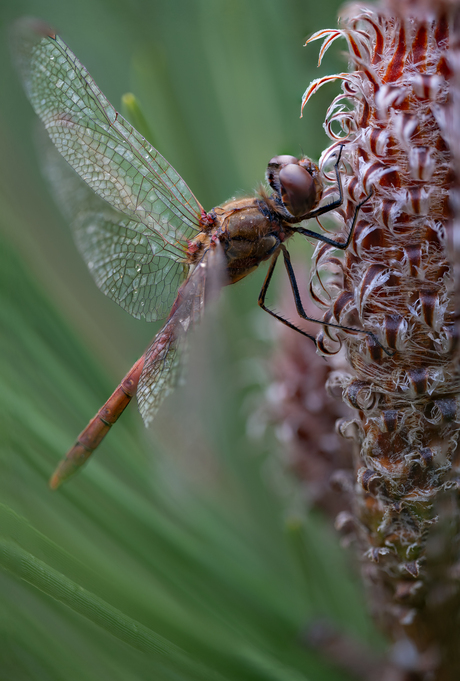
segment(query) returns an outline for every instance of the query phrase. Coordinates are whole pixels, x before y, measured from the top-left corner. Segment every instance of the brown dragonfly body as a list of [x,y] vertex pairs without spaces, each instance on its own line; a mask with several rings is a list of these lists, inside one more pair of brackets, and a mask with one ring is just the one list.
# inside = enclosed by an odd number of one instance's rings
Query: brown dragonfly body
[[[320,202],[335,189],[324,190],[319,168],[308,157],[278,156],[269,161],[266,177],[272,193],[261,191],[257,196],[231,200],[207,213],[174,168],[112,107],[86,70],[63,42],[42,23],[27,21],[17,25],[16,60],[28,96],[53,143],[42,155],[56,198],[71,226],[78,246],[99,288],[134,316],[151,321],[168,317],[147,350],[127,374],[113,394],[85,429],[51,478],[50,485],[54,490],[84,463],[119,417],[135,394],[146,426],[151,421],[163,399],[175,385],[188,332],[200,319],[207,299],[218,282],[232,284],[247,276],[265,261],[271,260],[258,302],[261,307],[288,326],[316,340],[265,306],[265,298],[278,257],[282,255],[299,315],[310,320],[304,311],[285,241],[298,232],[337,248],[347,248],[361,207],[368,197],[358,204],[345,240],[337,241],[301,226],[304,220],[315,218],[342,204],[342,190],[339,166],[343,145],[337,145],[335,168],[338,198],[325,205]],[[374,346],[382,347],[371,331],[343,327],[327,321],[328,326],[365,333]]]
[[[196,278],[206,279],[200,269],[207,266],[210,252],[220,244],[224,253],[225,283],[229,284],[237,282],[255,270],[259,264],[273,256],[287,238],[293,235],[295,231],[274,208],[274,198],[261,197],[232,200],[203,216],[203,231],[188,244],[187,259],[193,269],[187,280],[182,284],[167,320],[144,355],[133,366],[107,401],[79,436],[75,444],[61,462],[51,478],[50,487],[54,490],[81,467],[99,445],[112,426],[116,422],[137,392],[140,378],[146,361],[151,367],[162,363],[169,348],[176,344],[184,332],[183,325],[196,320],[190,309],[190,300],[195,299],[195,294],[190,295],[189,289]],[[197,315],[202,311],[196,310]]]

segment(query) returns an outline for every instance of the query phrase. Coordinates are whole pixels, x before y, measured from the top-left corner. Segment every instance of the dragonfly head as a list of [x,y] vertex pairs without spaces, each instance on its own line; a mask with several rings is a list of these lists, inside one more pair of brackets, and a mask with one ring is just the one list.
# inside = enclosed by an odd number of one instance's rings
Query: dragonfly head
[[300,159],[289,155],[280,155],[271,159],[268,165],[266,175],[267,180],[274,193],[273,197],[277,211],[286,222],[299,222],[307,216],[318,204],[321,199],[323,187],[318,166],[306,156]]

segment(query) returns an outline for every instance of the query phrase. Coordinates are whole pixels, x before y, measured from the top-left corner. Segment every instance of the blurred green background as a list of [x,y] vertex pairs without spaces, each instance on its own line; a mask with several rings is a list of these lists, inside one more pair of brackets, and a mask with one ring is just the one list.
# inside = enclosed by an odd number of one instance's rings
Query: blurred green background
[[[317,159],[327,142],[321,126],[334,86],[322,89],[300,120],[300,97],[312,78],[344,68],[338,53],[328,55],[320,72],[316,69],[317,48],[301,46],[314,30],[336,25],[337,2],[314,3],[309,0],[56,0],[4,0],[0,5],[0,311],[2,326],[0,359],[1,447],[0,510],[0,676],[3,681],[34,679],[199,679],[256,680],[345,679],[343,673],[302,643],[302,630],[317,617],[326,617],[357,638],[374,641],[359,589],[326,521],[305,509],[297,485],[283,471],[273,433],[255,441],[247,436],[247,422],[263,399],[275,322],[256,307],[264,271],[225,291],[217,318],[210,317],[195,341],[189,385],[167,401],[151,431],[145,431],[134,405],[128,410],[87,468],[55,494],[48,491],[47,480],[55,465],[152,338],[157,327],[132,319],[96,289],[42,178],[33,139],[35,118],[10,63],[7,38],[10,24],[21,15],[33,15],[52,23],[117,109],[125,92],[135,92],[154,137],[153,143],[178,170],[207,210],[240,192],[252,192],[262,180],[268,160],[277,153],[305,153]],[[306,248],[294,242],[292,250],[308,258]]]

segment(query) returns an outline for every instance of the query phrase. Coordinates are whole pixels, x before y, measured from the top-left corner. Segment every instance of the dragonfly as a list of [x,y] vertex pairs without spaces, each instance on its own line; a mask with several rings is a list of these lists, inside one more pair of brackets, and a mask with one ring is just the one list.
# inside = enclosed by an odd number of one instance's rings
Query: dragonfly
[[369,196],[357,204],[346,239],[338,241],[306,228],[301,223],[340,207],[344,198],[339,167],[343,145],[337,148],[335,166],[338,198],[323,206],[324,182],[318,167],[309,157],[275,156],[269,161],[266,176],[271,192],[263,189],[255,196],[232,199],[207,213],[177,172],[156,149],[116,111],[66,44],[46,25],[36,20],[23,20],[16,26],[14,42],[15,59],[28,97],[55,147],[49,152],[48,173],[58,201],[73,230],[78,247],[99,288],[133,316],[151,321],[167,317],[166,321],[144,353],[81,434],[50,479],[50,488],[56,489],[85,463],[135,395],[145,424],[149,425],[163,400],[177,384],[188,334],[200,319],[223,270],[226,285],[236,283],[254,271],[261,263],[271,260],[258,300],[259,306],[286,325],[316,342],[315,338],[269,308],[264,301],[280,254],[289,278],[298,314],[304,319],[366,335],[383,348],[372,332],[313,319],[305,314],[286,243],[296,233],[340,249],[348,248],[360,209]]

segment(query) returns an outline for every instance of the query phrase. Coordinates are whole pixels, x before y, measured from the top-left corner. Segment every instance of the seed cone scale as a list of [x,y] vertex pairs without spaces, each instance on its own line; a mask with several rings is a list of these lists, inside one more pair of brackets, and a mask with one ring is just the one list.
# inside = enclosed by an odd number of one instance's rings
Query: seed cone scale
[[[270,365],[273,379],[268,395],[266,410],[270,422],[276,427],[278,436],[283,444],[283,464],[305,483],[305,494],[310,505],[319,509],[334,521],[340,513],[340,525],[350,512],[350,489],[352,485],[352,466],[354,443],[341,437],[336,431],[335,422],[350,419],[352,414],[350,408],[328,392],[325,385],[329,379],[333,380],[338,371],[344,367],[342,355],[335,356],[327,362],[319,361],[313,343],[306,343],[305,338],[284,327],[277,329],[278,349]],[[282,310],[288,310],[289,318],[294,318],[295,312],[290,291],[286,291],[282,306]],[[317,333],[317,326],[307,322],[303,327],[311,335]],[[315,315],[318,311],[306,305],[308,314]]]
[[376,620],[394,641],[410,640],[418,651],[414,672],[432,671],[437,679],[460,679],[460,515],[458,478],[460,459],[458,449],[460,373],[459,369],[458,282],[460,130],[460,6],[455,2],[398,2],[377,7],[347,7],[339,29],[318,31],[308,42],[323,39],[320,57],[338,37],[346,40],[350,55],[350,72],[321,78],[311,84],[304,95],[303,107],[318,88],[334,79],[342,80],[342,90],[329,107],[325,127],[333,143],[321,156],[321,168],[342,143],[346,170],[343,179],[345,200],[339,212],[348,225],[356,205],[372,191],[372,196],[362,208],[350,246],[341,259],[329,245],[321,244],[316,248],[311,284],[312,297],[324,310],[328,321],[372,331],[393,354],[388,357],[369,336],[341,332],[339,339],[324,327],[317,340],[323,354],[332,354],[344,343],[349,365],[341,380],[344,401],[354,409],[353,425],[359,452],[354,459],[354,508],[358,546]]

